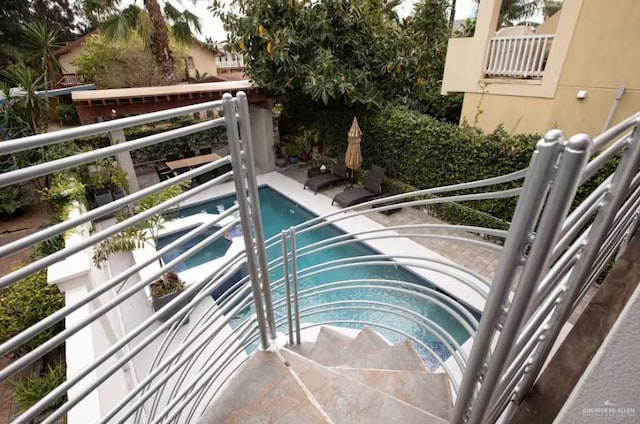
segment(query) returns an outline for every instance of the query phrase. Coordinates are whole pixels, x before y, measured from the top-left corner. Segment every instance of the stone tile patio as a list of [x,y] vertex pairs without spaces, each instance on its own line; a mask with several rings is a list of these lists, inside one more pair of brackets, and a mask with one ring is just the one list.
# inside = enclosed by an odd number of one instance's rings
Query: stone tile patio
[[[433,238],[409,237],[414,241],[470,270],[474,271],[489,279],[493,278],[499,259],[499,251],[493,250],[461,242]],[[417,224],[428,224],[445,225],[446,223],[434,217],[425,211],[414,208],[404,208],[397,213],[390,215],[379,213],[366,214],[367,217],[387,227]],[[467,232],[433,229],[399,229],[399,233],[443,235],[462,237],[472,240],[482,240],[482,238]],[[306,179],[306,168],[291,166],[281,171],[285,175],[303,184]],[[338,186],[323,190],[323,194],[331,198],[336,194],[344,190],[344,186]]]

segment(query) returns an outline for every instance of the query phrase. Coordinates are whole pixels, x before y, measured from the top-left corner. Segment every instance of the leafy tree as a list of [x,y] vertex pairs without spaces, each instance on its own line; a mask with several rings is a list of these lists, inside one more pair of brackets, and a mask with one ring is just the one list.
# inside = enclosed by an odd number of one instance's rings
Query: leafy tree
[[[170,39],[174,38],[178,42],[185,43],[193,38],[193,30],[197,31],[201,30],[199,18],[187,9],[180,11],[169,2],[160,2],[156,0],[144,0],[144,10],[133,4],[121,11],[116,10],[120,0],[91,0],[83,2],[83,10],[95,20],[102,19],[101,26],[108,39],[113,40],[120,40],[130,37],[133,32],[140,37],[146,48],[151,49],[154,59],[166,81],[170,83],[176,81],[175,59],[170,44]],[[198,1],[192,0],[194,4]],[[167,23],[171,24],[169,29]]]
[[[161,71],[155,62],[151,52],[145,49],[142,40],[134,34],[127,40],[111,41],[104,36],[95,33],[84,41],[84,52],[74,63],[78,68],[78,72],[86,81],[95,83],[99,88],[116,88],[150,86],[163,85],[166,81]],[[182,64],[187,56],[186,48],[173,41],[171,45],[175,56]],[[177,64],[175,72],[179,71]]]
[[291,0],[243,0],[237,3],[239,10],[228,12],[219,4],[213,6],[212,11],[221,18],[230,34],[228,44],[232,50],[244,54],[247,72],[257,84],[284,103],[310,103],[354,105],[375,105],[385,98],[396,94],[398,90],[414,90],[421,82],[416,76],[416,47],[392,14],[381,6],[383,2],[355,0],[340,1],[322,0],[316,2]]
[[458,29],[454,31],[453,36],[457,38],[471,37],[475,34],[476,20],[477,19],[467,18],[461,25]]
[[70,0],[1,0],[0,5],[0,69],[6,68],[8,65],[22,62],[24,53],[18,41],[22,39],[23,31],[23,26],[32,21],[37,20],[43,22],[50,27],[56,28],[60,33],[62,41],[74,39],[77,28],[75,21],[77,13],[74,6],[76,1]]

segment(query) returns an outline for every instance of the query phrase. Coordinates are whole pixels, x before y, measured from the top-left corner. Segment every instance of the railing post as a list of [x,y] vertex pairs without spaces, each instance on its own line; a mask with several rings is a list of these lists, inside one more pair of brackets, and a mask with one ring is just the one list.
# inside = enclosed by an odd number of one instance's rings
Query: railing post
[[[126,173],[130,194],[140,190],[133,163],[130,151],[127,152],[123,152],[116,155],[118,165],[122,171]],[[126,142],[126,138],[123,129],[116,129],[109,132],[110,145],[114,145]]]
[[287,234],[286,230],[282,230],[281,235],[282,256],[283,262],[283,279],[285,290],[286,301],[287,311],[288,331],[289,337],[289,344],[292,345],[294,344],[293,331],[292,312],[291,297],[291,290],[289,277],[288,264],[289,259],[288,257]]
[[265,307],[263,293],[256,256],[261,248],[264,252],[264,244],[256,249],[253,233],[252,218],[250,206],[246,195],[247,189],[245,182],[245,160],[243,162],[238,131],[238,122],[236,116],[236,103],[229,93],[223,95],[223,100],[222,104],[224,113],[225,123],[231,156],[234,182],[241,220],[248,267],[261,343],[262,349],[269,349],[270,341],[268,334],[268,327],[265,315]]
[[297,253],[296,249],[295,228],[291,226],[290,230],[291,246],[291,261],[293,288],[293,299],[295,318],[296,344],[301,344],[301,336],[299,310],[298,278],[297,271]]
[[538,346],[532,355],[532,362],[523,379],[516,390],[516,402],[520,403],[526,393],[530,391],[548,355],[564,324],[570,315],[574,303],[582,288],[582,282],[590,275],[591,267],[610,228],[619,207],[624,200],[629,187],[640,164],[640,117],[638,117],[634,128],[626,143],[629,152],[623,155],[615,172],[608,191],[602,201],[602,208],[596,216],[590,229],[578,262],[571,273],[566,283],[568,290],[551,317],[549,331],[543,343]]
[[244,164],[245,168],[247,189],[250,201],[252,220],[254,226],[255,248],[255,253],[258,260],[260,281],[269,331],[271,339],[276,339],[276,329],[271,290],[269,279],[267,262],[266,257],[266,249],[257,182],[254,157],[247,97],[244,92],[237,92],[236,95],[238,108],[240,115],[240,141],[245,159]]
[[465,371],[450,422],[459,423],[466,422],[471,408],[478,383],[483,377],[492,343],[503,314],[503,307],[508,297],[512,281],[518,267],[523,263],[526,250],[543,200],[546,193],[555,159],[562,146],[563,134],[558,130],[548,132],[544,139],[538,142],[529,165],[529,170],[525,179],[520,198],[513,216],[512,225],[504,245],[501,256],[491,287],[469,358],[467,367]]
[[501,333],[492,354],[491,361],[471,413],[469,423],[481,423],[486,410],[495,400],[495,395],[500,392],[499,384],[503,369],[509,361],[517,335],[541,277],[549,267],[554,245],[559,237],[561,229],[579,184],[581,175],[589,156],[593,142],[589,136],[578,135],[571,138],[563,152],[561,160],[553,177],[553,183],[539,222],[535,230],[535,235],[532,242],[521,277],[506,316]]

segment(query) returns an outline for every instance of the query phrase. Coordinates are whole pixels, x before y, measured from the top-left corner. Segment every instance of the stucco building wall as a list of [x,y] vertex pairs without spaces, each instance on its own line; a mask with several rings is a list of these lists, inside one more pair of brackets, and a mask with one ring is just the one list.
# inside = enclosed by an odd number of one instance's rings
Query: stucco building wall
[[[563,3],[563,10],[543,24],[537,32],[541,34],[555,33],[543,80],[532,80],[509,78],[483,78],[482,71],[488,40],[494,34],[491,30],[500,1],[488,0],[480,10],[477,21],[485,21],[474,38],[450,40],[451,57],[447,56],[447,66],[443,83],[443,93],[465,92],[461,120],[476,124],[485,131],[492,131],[501,122],[508,131],[542,133],[554,127],[560,128],[568,135],[583,131],[593,135],[602,131],[620,87],[624,85],[625,91],[609,124],[612,125],[640,110],[640,56],[636,41],[640,38],[640,8],[635,0],[619,0],[615,7],[599,0],[578,0]],[[579,90],[586,90],[586,98],[578,100],[577,95]]]

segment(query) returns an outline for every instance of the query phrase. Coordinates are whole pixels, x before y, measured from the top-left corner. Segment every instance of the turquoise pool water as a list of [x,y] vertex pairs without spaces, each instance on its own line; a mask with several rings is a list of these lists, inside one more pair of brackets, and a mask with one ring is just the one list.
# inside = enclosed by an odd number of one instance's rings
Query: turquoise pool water
[[[438,323],[461,344],[467,339],[468,335],[461,325],[440,307],[410,295],[386,290],[370,289],[347,290],[321,295],[301,301],[301,309],[314,304],[330,301],[352,301],[361,299],[398,305],[417,312]],[[261,187],[259,192],[265,235],[267,239],[291,227],[316,217],[311,212],[269,187]],[[388,265],[371,265],[354,267],[338,270],[326,271],[311,277],[298,279],[300,290],[326,283],[345,280],[372,279],[400,280],[434,288],[430,283],[390,261]],[[306,318],[308,322],[335,320],[347,320],[366,321],[396,328],[415,336],[427,344],[443,358],[450,356],[444,347],[429,331],[407,319],[371,309],[363,310],[333,311]],[[300,258],[298,262],[299,270],[315,265],[342,258],[377,254],[362,242],[325,250]],[[181,264],[178,270],[196,266],[223,255],[230,243],[225,240],[218,240],[209,247]],[[231,207],[236,199],[234,195],[180,209],[179,216],[186,216],[202,212],[218,213],[218,206]],[[297,237],[296,241],[298,249],[306,245],[340,235],[345,234],[333,226],[327,226]],[[279,243],[273,248],[267,250],[268,261],[281,257],[281,247]],[[390,340],[396,342],[402,340],[403,336],[377,328]],[[196,238],[164,260],[170,259],[199,241]],[[282,278],[282,272],[280,267],[269,274],[272,282]],[[177,234],[173,236],[160,238],[160,246],[166,245],[181,234]],[[424,358],[435,367],[435,361],[424,353]],[[275,291],[274,299],[281,298],[284,293]],[[277,316],[283,316],[285,310],[282,308],[276,311]],[[454,299],[450,298],[450,302],[455,303]]]

